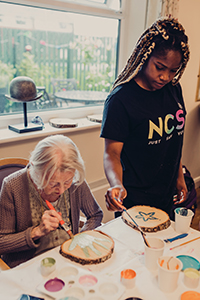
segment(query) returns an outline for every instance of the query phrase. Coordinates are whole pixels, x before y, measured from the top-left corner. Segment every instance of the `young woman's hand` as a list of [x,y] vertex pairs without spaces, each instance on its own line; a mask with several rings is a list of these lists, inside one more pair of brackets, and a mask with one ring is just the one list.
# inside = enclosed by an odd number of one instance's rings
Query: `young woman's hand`
[[188,191],[187,188],[184,177],[182,166],[182,164],[180,163],[178,176],[176,186],[177,194],[174,198],[174,203],[177,204],[184,202],[186,200]]
[[127,195],[127,193],[124,187],[122,186],[115,186],[108,189],[105,195],[106,206],[109,211],[122,211],[123,209],[123,200]]
[[180,181],[178,184],[177,182],[177,194],[174,198],[174,202],[175,204],[179,204],[185,201],[187,197],[187,193],[188,193],[187,187],[185,183],[185,180],[184,183],[183,181],[181,185]]
[[59,213],[53,210],[46,210],[42,216],[40,224],[32,230],[31,234],[31,238],[35,240],[50,233],[50,232],[55,230],[57,229],[59,225],[59,221],[61,220],[61,217]]

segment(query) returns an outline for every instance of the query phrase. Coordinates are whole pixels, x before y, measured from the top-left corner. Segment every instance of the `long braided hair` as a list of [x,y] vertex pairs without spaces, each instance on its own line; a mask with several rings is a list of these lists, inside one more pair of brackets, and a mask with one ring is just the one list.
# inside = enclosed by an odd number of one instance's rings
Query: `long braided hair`
[[133,52],[129,58],[126,65],[115,81],[111,90],[120,85],[128,82],[138,74],[142,67],[148,60],[152,53],[163,55],[169,50],[173,50],[178,51],[182,54],[182,60],[181,65],[177,72],[172,80],[173,85],[177,84],[181,77],[186,67],[187,63],[189,59],[189,53],[188,38],[182,25],[178,21],[173,18],[163,18],[158,20],[142,34],[137,43],[135,47]]

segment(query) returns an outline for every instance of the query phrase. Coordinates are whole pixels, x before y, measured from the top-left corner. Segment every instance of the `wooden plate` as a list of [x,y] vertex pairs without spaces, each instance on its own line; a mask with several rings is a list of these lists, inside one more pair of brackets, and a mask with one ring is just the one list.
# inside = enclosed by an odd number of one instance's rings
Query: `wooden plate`
[[102,123],[102,114],[97,114],[95,115],[91,115],[87,116],[88,120],[99,123]]
[[[168,214],[162,210],[153,207],[147,206],[135,206],[130,209],[127,210],[128,212],[138,225],[144,232],[156,232],[165,229],[169,227],[171,223]],[[122,218],[124,222],[131,226],[131,227],[136,228],[135,224],[133,222],[125,212],[122,213]]]
[[106,234],[100,231],[96,230],[90,230],[80,233],[76,234],[72,239],[66,241],[61,245],[60,252],[63,256],[71,260],[83,265],[90,264],[98,264],[103,262],[110,258],[114,250],[114,242],[112,238]]
[[49,122],[50,125],[57,128],[68,128],[77,127],[78,125],[78,123],[72,119],[64,118],[53,118],[55,119],[50,119]]

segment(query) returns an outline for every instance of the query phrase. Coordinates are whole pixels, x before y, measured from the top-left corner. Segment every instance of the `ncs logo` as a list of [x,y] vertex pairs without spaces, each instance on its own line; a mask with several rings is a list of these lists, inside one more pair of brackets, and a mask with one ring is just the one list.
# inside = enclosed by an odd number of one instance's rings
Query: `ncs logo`
[[[178,110],[175,116],[171,114],[167,114],[164,119],[164,120],[160,117],[158,117],[159,125],[160,126],[158,126],[150,120],[149,121],[149,132],[148,139],[152,139],[154,131],[156,131],[162,138],[163,134],[163,132],[164,130],[166,134],[169,135],[175,130],[173,129],[180,130],[184,127],[185,119],[183,114],[183,110]],[[169,120],[173,120],[176,119],[179,123],[176,127],[173,125],[170,128],[169,125]],[[171,123],[173,124],[173,122]]]

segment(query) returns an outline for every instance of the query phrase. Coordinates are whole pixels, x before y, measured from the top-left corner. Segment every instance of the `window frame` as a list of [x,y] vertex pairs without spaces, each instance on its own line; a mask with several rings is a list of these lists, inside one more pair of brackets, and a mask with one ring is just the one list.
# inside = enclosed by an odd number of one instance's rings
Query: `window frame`
[[108,3],[101,4],[101,3],[88,2],[87,0],[80,0],[82,1],[76,0],[71,1],[69,0],[32,0],[5,0],[0,2],[3,2],[13,4],[17,4],[21,5],[32,6],[39,8],[43,8],[68,12],[71,12],[84,14],[96,16],[107,17],[112,18],[119,19],[123,18],[123,14],[122,9],[121,9],[117,11],[110,8],[109,9],[109,1],[105,1],[108,2]]
[[[81,13],[82,14],[117,19],[119,20],[118,33],[118,43],[116,61],[116,75],[118,69],[119,53],[120,27],[120,22],[123,17],[122,10],[116,11],[109,8],[108,4],[105,4],[90,2],[83,0],[81,2],[81,4],[79,0],[69,1],[71,0],[33,0],[35,1],[27,0],[5,0],[0,2],[18,5],[22,5],[40,8],[49,9],[67,12]],[[41,110],[37,112],[41,117],[44,123],[47,123],[50,118],[57,117],[62,118],[62,117],[75,119],[85,117],[90,114],[100,114],[103,110],[103,104],[101,105],[93,105],[81,107],[68,108],[60,110],[53,110],[43,111]],[[0,129],[7,127],[14,124],[23,123],[24,117],[22,111],[18,113],[6,114],[0,116]],[[28,112],[28,122],[30,122],[37,113],[36,110],[32,112]]]

